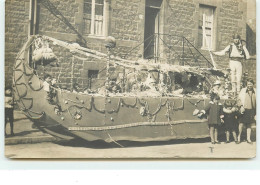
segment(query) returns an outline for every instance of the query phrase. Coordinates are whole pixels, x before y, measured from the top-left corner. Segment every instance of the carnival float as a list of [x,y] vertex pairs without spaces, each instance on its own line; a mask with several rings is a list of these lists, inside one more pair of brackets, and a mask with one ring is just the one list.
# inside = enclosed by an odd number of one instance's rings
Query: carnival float
[[[196,115],[209,103],[209,93],[217,80],[222,84],[221,95],[221,101],[232,98],[230,91],[229,70],[217,69],[210,52],[211,62],[194,47],[185,37],[181,37],[182,43],[179,44],[184,54],[184,40],[187,45],[186,49],[190,52],[190,56],[193,60],[185,60],[184,55],[176,59],[185,61],[174,64],[162,58],[167,56],[168,60],[174,58],[169,51],[175,52],[166,40],[172,36],[155,34],[151,42],[157,39],[166,46],[162,57],[146,59],[142,56],[128,59],[127,55],[139,47],[135,47],[125,56],[117,56],[113,50],[117,48],[115,39],[109,36],[105,43],[106,53],[83,47],[77,43],[70,43],[47,36],[41,35],[31,35],[21,50],[17,55],[13,70],[13,83],[14,97],[20,110],[41,130],[61,139],[67,139],[80,138],[87,141],[102,140],[106,142],[114,142],[121,145],[117,142],[123,140],[144,142],[149,141],[163,141],[175,139],[196,138],[204,138],[209,136],[209,132],[206,118],[201,118]],[[75,65],[76,61],[97,63],[101,63],[105,68],[105,78],[102,79],[98,88],[93,88],[89,86],[83,87],[79,90],[74,82]],[[71,80],[66,82],[66,87],[62,86],[59,79],[60,73],[53,77],[51,82],[45,82],[44,75],[49,72],[44,70],[44,66],[51,65],[61,64],[59,69],[69,75]],[[206,61],[206,67],[200,67],[198,60],[198,55]],[[71,61],[70,65],[65,68],[61,59]],[[59,13],[58,19],[63,16]],[[138,46],[143,46],[141,42]],[[69,53],[66,57],[64,53]]]
[[[110,39],[106,46],[108,50],[107,54],[81,47],[77,44],[71,44],[46,36],[32,36],[26,43],[17,56],[13,71],[13,86],[15,99],[21,111],[37,125],[41,129],[56,137],[64,139],[81,138],[88,141],[101,140],[108,142],[116,142],[120,140],[141,141],[159,141],[175,139],[194,138],[201,138],[209,136],[207,120],[196,117],[197,110],[201,110],[209,101],[208,93],[215,80],[222,76],[226,76],[223,72],[209,68],[199,68],[187,66],[174,65],[159,63],[146,63],[146,61],[133,61],[110,55],[110,51],[114,46],[114,41]],[[104,81],[104,86],[95,91],[90,91],[78,92],[73,89],[73,80],[69,90],[50,84],[50,92],[44,91],[44,80],[37,72],[37,65],[44,65],[44,63],[50,63],[56,60],[56,56],[54,52],[49,46],[50,42],[54,46],[64,48],[73,54],[72,56],[84,60],[83,55],[89,58],[97,58],[106,63],[107,68],[106,73],[107,75]],[[116,68],[118,67],[124,67],[124,73],[118,73],[114,81],[111,79],[110,68]],[[222,100],[230,97],[223,94]],[[33,62],[29,66],[30,54]],[[212,81],[207,77],[214,77]],[[50,99],[50,93],[53,93]],[[33,52],[29,51],[33,48]]]

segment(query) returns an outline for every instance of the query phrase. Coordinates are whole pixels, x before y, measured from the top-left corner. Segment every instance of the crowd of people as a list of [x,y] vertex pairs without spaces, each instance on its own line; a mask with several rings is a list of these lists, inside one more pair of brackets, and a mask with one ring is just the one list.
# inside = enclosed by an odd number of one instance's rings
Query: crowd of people
[[[226,137],[226,143],[230,143],[230,133],[232,133],[235,143],[239,144],[241,141],[241,136],[245,125],[247,131],[246,136],[247,143],[252,144],[251,137],[251,125],[256,122],[256,90],[254,87],[254,83],[253,79],[249,78],[247,73],[244,73],[244,79],[242,79],[243,64],[242,64],[245,59],[249,59],[250,57],[249,53],[246,47],[242,44],[240,35],[234,33],[233,38],[233,43],[227,46],[224,50],[216,52],[212,52],[216,55],[222,56],[228,53],[230,61],[229,64],[231,75],[232,92],[237,101],[226,100],[223,105],[219,101],[223,91],[220,87],[221,83],[218,81],[213,84],[213,88],[210,92],[210,101],[208,106],[197,115],[201,117],[204,115],[208,115],[208,123],[210,132],[211,144],[220,144],[218,137],[218,132],[219,126],[223,124],[225,129]],[[240,87],[244,87],[242,91]]]
[[220,103],[220,97],[218,93],[213,91],[210,94],[210,101],[203,111],[202,109],[199,114],[198,112],[198,117],[202,118],[206,114],[208,118],[208,123],[211,141],[212,144],[220,144],[218,137],[218,130],[221,125],[224,125],[226,136],[226,143],[230,143],[230,133],[232,133],[235,143],[238,144],[241,142],[241,137],[244,125],[246,127],[247,133],[247,143],[252,144],[251,137],[251,128],[252,124],[256,122],[256,90],[254,87],[254,82],[250,77],[247,81],[246,87],[241,90],[237,98],[237,101],[228,99],[224,101],[224,104]]

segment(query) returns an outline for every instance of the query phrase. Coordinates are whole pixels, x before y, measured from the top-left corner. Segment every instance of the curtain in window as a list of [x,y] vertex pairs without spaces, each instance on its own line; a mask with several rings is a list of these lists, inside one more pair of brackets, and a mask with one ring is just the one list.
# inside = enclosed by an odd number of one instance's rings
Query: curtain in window
[[94,32],[94,34],[97,35],[102,35],[103,33],[102,29],[103,25],[103,12],[104,4],[104,0],[96,0],[95,5],[95,18],[94,25],[95,23],[94,29],[95,27]]
[[99,36],[103,35],[103,20],[104,4],[104,0],[84,0],[84,17],[83,15],[84,20],[85,30],[85,34],[90,34]]

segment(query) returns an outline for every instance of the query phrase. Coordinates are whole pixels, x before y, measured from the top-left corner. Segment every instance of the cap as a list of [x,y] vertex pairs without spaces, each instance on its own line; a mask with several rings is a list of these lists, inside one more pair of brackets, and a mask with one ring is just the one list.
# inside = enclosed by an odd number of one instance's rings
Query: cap
[[239,39],[240,41],[241,38],[239,34],[234,34],[233,37],[233,39]]

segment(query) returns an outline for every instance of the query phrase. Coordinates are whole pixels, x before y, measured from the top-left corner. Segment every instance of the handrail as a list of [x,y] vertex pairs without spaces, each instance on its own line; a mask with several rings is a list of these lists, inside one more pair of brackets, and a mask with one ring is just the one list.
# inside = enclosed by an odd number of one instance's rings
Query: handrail
[[198,49],[187,39],[188,38],[183,37],[187,42],[188,40],[188,42],[196,51],[200,53],[200,54],[208,63],[209,64],[212,66],[214,65],[212,64],[211,63]]
[[[162,41],[163,45],[164,45],[170,50],[171,50],[176,53],[179,59],[182,59],[182,64],[184,64],[185,60],[184,62],[185,46],[185,41],[187,44],[187,46],[189,50],[193,57],[195,57],[194,53],[192,52],[191,47],[195,49],[199,54],[199,55],[203,57],[204,60],[206,60],[208,68],[209,67],[214,67],[214,66],[199,50],[184,36],[176,35],[172,34],[154,33],[148,37],[142,42],[139,44],[135,46],[127,52],[124,56],[125,58],[131,54],[134,50],[141,46],[149,39],[156,37],[158,37],[158,39]],[[171,46],[170,46],[166,43],[164,39],[161,38],[161,36],[176,37],[180,38],[182,43],[182,56],[180,57],[176,50]],[[158,58],[158,56],[154,56],[154,58]],[[147,47],[152,43],[150,42]],[[201,66],[198,63],[199,67]],[[188,63],[189,65],[191,64],[189,63]],[[179,41],[178,42],[179,44]]]

